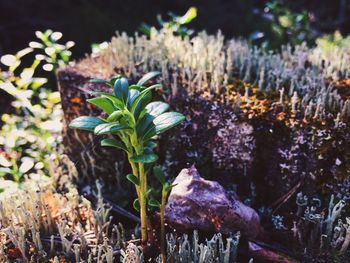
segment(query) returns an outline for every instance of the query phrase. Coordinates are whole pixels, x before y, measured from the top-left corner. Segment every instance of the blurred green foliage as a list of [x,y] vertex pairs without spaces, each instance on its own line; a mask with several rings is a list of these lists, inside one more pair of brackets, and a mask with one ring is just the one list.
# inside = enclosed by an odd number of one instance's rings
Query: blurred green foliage
[[194,33],[194,30],[189,29],[184,25],[186,25],[192,22],[197,16],[197,8],[195,7],[190,7],[186,13],[182,16],[177,15],[172,12],[168,12],[170,19],[169,21],[165,21],[159,13],[157,16],[157,21],[160,27],[159,29],[155,29],[157,28],[146,23],[142,23],[139,28],[139,32],[140,31],[146,35],[149,36],[151,35],[151,31],[154,30],[160,31],[163,30],[170,30],[176,34],[183,37],[188,36],[189,36]]
[[332,34],[327,34],[323,36],[316,39],[316,44],[326,53],[331,51],[335,49],[336,48],[343,48],[349,52],[350,52],[350,36],[345,37],[338,31],[337,31]]
[[[0,175],[6,182],[1,185],[15,186],[24,179],[25,175],[34,179],[39,179],[50,174],[58,159],[58,150],[61,140],[60,136],[61,130],[61,122],[62,114],[60,106],[60,97],[58,92],[52,92],[53,88],[49,88],[43,85],[47,84],[47,78],[37,77],[36,73],[41,65],[43,70],[55,73],[58,68],[68,63],[71,55],[70,48],[75,44],[70,41],[63,45],[57,42],[62,38],[62,33],[47,30],[44,32],[36,31],[37,41],[29,42],[29,46],[13,55],[7,54],[1,57],[0,61],[4,70],[0,70],[0,89],[7,93],[13,97],[11,113],[2,113],[1,118],[2,125],[0,129]],[[11,180],[16,184],[10,184]]]
[[258,44],[265,48],[272,49],[280,48],[281,45],[286,44],[297,45],[305,42],[309,44],[313,44],[317,35],[311,26],[310,16],[308,12],[305,10],[298,12],[293,11],[280,0],[275,0],[271,2],[267,2],[261,14],[261,16],[267,20],[267,27],[266,32],[256,31],[249,36],[253,44]]

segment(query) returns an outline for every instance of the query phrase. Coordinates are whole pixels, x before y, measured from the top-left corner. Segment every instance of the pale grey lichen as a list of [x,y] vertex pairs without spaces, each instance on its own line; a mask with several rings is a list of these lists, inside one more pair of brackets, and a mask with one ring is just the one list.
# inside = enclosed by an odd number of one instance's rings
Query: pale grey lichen
[[[177,237],[172,233],[167,234],[167,257],[166,262],[197,263],[204,263],[208,262],[217,263],[232,263],[236,262],[237,252],[240,236],[239,232],[227,238],[225,243],[220,233],[216,234],[209,240],[206,239],[205,243],[200,243],[198,231],[194,231],[191,240],[187,234]],[[143,253],[141,247],[130,242],[126,249],[121,249],[121,262],[126,263],[141,263],[145,262]],[[155,261],[159,263],[162,262],[159,255]]]
[[350,61],[350,54],[342,47],[326,52],[321,47],[307,48],[304,44],[296,47],[286,46],[282,47],[280,52],[276,53],[249,46],[247,42],[240,40],[232,40],[226,41],[220,32],[216,35],[210,35],[202,32],[191,38],[187,37],[183,38],[177,37],[170,31],[164,30],[159,32],[153,31],[150,37],[136,35],[132,37],[123,33],[113,37],[109,45],[100,55],[101,59],[109,61],[111,68],[123,69],[124,73],[129,77],[135,77],[141,72],[147,72],[156,69],[160,71],[167,86],[172,88],[172,95],[177,94],[180,86],[185,87],[188,92],[200,91],[206,88],[214,92],[219,93],[222,86],[235,76],[243,80],[259,86],[258,89],[268,91],[285,89],[285,93],[289,98],[293,112],[301,111],[306,115],[318,118],[324,118],[328,112],[341,113],[342,119],[350,116],[350,104],[349,99],[342,99],[334,87],[336,81],[350,77],[350,70],[347,66]]

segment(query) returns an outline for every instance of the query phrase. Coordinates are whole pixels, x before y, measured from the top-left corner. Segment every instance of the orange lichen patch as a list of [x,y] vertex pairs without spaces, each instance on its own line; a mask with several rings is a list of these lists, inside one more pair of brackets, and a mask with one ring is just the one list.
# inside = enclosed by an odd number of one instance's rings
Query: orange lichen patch
[[60,210],[60,205],[57,199],[51,191],[46,191],[43,195],[43,201],[44,205],[48,207],[51,214],[53,216],[57,215],[59,210]]
[[274,102],[273,100],[264,98],[260,93],[258,88],[251,85],[251,84],[244,82],[240,80],[235,80],[233,84],[227,85],[226,88],[225,100],[230,104],[235,105],[239,104],[239,107],[243,113],[244,113],[250,118],[263,114],[267,112],[271,109],[272,103]]
[[350,98],[350,79],[342,79],[344,80],[340,80],[335,83],[335,88],[338,92],[341,97],[346,100]]
[[281,121],[285,120],[286,116],[286,113],[284,112],[279,112],[277,115],[277,120]]
[[73,103],[81,104],[82,102],[81,98],[79,97],[74,97],[70,99],[70,102]]

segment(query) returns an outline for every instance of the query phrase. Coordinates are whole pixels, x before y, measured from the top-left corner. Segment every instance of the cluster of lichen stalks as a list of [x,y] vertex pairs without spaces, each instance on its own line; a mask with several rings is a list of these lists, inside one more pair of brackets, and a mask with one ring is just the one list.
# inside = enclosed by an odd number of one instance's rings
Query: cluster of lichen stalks
[[[24,184],[22,190],[0,202],[0,220],[1,224],[0,261],[5,262],[17,261],[28,262],[65,262],[73,260],[77,262],[84,260],[88,262],[96,262],[100,260],[111,262],[121,247],[126,244],[123,227],[119,225],[112,225],[109,215],[110,210],[102,201],[100,191],[96,195],[97,203],[94,209],[89,201],[79,194],[77,190],[70,182],[72,176],[77,175],[73,164],[67,161],[70,169],[69,174],[69,181],[65,182],[65,190],[59,192],[52,186],[56,185],[54,179],[41,185]],[[68,173],[56,175],[68,177]],[[98,183],[96,189],[101,190]],[[113,233],[109,234],[111,228]]]
[[303,45],[294,47],[288,46],[282,47],[281,52],[264,51],[258,48],[249,46],[245,41],[239,40],[225,41],[223,36],[219,33],[215,36],[203,32],[192,38],[181,38],[173,35],[171,31],[157,32],[153,31],[150,38],[143,36],[130,37],[123,33],[113,37],[108,48],[101,53],[99,58],[107,62],[110,68],[122,69],[127,78],[138,76],[143,72],[159,70],[165,83],[164,87],[171,87],[171,93],[176,95],[182,86],[190,93],[208,90],[217,94],[222,92],[222,88],[232,83],[233,78],[237,78],[250,83],[261,91],[266,92],[277,92],[290,103],[292,112],[301,112],[304,116],[323,119],[328,118],[331,113],[336,117],[344,119],[350,115],[350,99],[344,100],[334,87],[339,80],[350,78],[350,71],[348,67],[350,60],[350,55],[345,48],[336,48],[324,52],[321,47],[309,48]]
[[[280,121],[288,130],[286,137],[289,144],[279,145],[277,162],[280,178],[272,178],[272,182],[280,179],[282,187],[275,190],[284,194],[299,180],[302,190],[304,185],[310,195],[319,194],[324,205],[333,193],[339,201],[338,205],[333,204],[333,197],[330,202],[329,211],[324,215],[321,211],[326,209],[325,205],[315,207],[311,200],[305,207],[310,207],[298,215],[294,227],[288,225],[301,245],[305,247],[305,243],[310,237],[320,243],[318,253],[333,250],[343,253],[347,251],[350,236],[348,234],[348,221],[336,223],[334,218],[340,218],[342,208],[350,196],[349,191],[339,186],[346,183],[350,169],[348,127],[350,113],[349,72],[350,54],[347,48],[337,47],[331,50],[324,50],[320,45],[310,49],[304,45],[294,47],[288,46],[282,47],[280,52],[265,51],[248,45],[245,41],[239,40],[225,41],[223,36],[219,33],[214,37],[203,32],[192,38],[180,38],[167,31],[152,32],[150,39],[136,34],[133,38],[123,33],[113,38],[108,48],[101,53],[99,58],[112,68],[123,71],[128,77],[136,77],[142,72],[157,70],[161,72],[166,87],[170,87],[167,94],[173,98],[178,94],[198,94],[212,103],[214,108],[218,105],[230,106],[236,112],[244,116],[243,120],[255,119],[255,129],[260,123]],[[243,127],[233,116],[230,124],[234,128],[218,126],[219,145],[233,145],[234,152],[230,153],[230,149],[222,149],[215,144],[212,150],[216,164],[226,167],[233,162],[227,162],[227,155],[236,155],[242,147],[233,143],[234,139],[230,136],[238,133],[247,134],[240,139],[251,137],[250,126]],[[255,148],[254,139],[244,144],[247,149],[243,152],[251,156]],[[207,127],[218,122],[222,117],[209,118]],[[178,137],[193,142],[192,138],[187,135]],[[312,254],[312,247],[307,246],[307,252]],[[250,162],[248,157],[243,162]],[[323,193],[317,193],[321,188]],[[188,100],[196,103],[195,99]]]
[[[133,233],[129,234],[120,223],[116,224],[112,223],[111,207],[103,201],[100,182],[96,181],[96,191],[93,195],[95,200],[94,208],[89,200],[79,194],[72,181],[78,175],[73,163],[63,155],[64,168],[60,167],[52,180],[35,186],[29,182],[24,184],[22,189],[15,194],[0,201],[0,262],[70,262],[140,262],[144,260],[142,249]],[[235,259],[239,238],[239,233],[226,239],[225,244],[220,234],[214,235],[212,239],[203,243],[199,243],[199,235],[195,231],[191,242],[186,234],[177,238],[174,234],[167,235],[167,258],[173,262],[214,262],[219,259],[222,263],[228,263]],[[161,262],[160,254],[155,260]]]

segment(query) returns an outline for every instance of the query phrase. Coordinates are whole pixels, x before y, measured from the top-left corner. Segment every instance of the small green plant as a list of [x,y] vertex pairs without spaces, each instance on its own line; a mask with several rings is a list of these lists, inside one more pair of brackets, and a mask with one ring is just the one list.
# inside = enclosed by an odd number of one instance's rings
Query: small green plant
[[[186,25],[193,21],[197,16],[197,8],[195,7],[190,7],[186,13],[182,16],[178,16],[171,12],[168,13],[170,20],[165,22],[160,14],[157,15],[157,20],[160,26],[160,30],[170,30],[176,34],[182,36],[182,37],[191,35],[194,31],[184,26]],[[145,23],[142,23],[138,30],[148,36],[152,35],[151,34],[152,29],[157,30],[156,28],[149,25]]]
[[152,96],[152,90],[161,87],[159,83],[148,87],[144,86],[148,81],[158,75],[158,72],[150,72],[141,78],[136,85],[129,85],[126,78],[119,76],[115,77],[110,80],[94,80],[92,81],[106,84],[110,86],[114,89],[114,94],[102,92],[91,93],[98,96],[87,101],[101,109],[109,116],[105,119],[97,117],[84,116],[74,119],[69,126],[73,128],[90,131],[93,131],[95,135],[103,135],[110,134],[117,138],[106,138],[101,141],[101,145],[118,148],[126,152],[130,164],[132,169],[132,174],[127,174],[127,179],[135,185],[137,198],[134,202],[134,208],[140,211],[141,225],[141,233],[143,245],[147,242],[147,204],[151,205],[155,202],[148,197],[149,193],[147,182],[147,174],[149,173],[151,166],[158,158],[154,151],[157,144],[153,139],[158,135],[177,125],[184,120],[184,116],[176,112],[166,112],[169,108],[169,104],[159,101],[151,102]]

